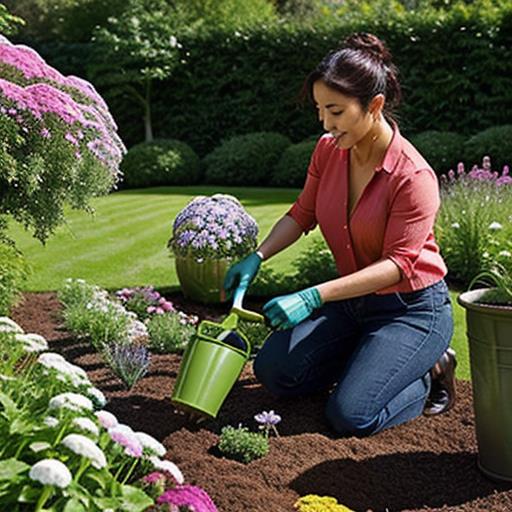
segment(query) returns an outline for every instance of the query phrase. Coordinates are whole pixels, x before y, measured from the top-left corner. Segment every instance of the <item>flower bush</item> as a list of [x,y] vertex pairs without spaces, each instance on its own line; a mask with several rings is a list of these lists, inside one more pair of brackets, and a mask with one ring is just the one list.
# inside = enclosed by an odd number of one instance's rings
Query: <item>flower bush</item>
[[181,312],[168,313],[160,315],[156,315],[147,321],[147,327],[149,338],[149,346],[151,350],[161,353],[182,353],[195,334],[198,317],[186,314]]
[[[0,433],[3,442],[0,448],[0,490],[3,508],[18,510],[21,502],[23,510],[78,511],[100,512],[107,510],[126,510],[140,512],[157,503],[169,509],[169,504],[179,501],[180,510],[216,512],[215,506],[205,491],[197,487],[186,485],[182,473],[174,463],[164,459],[167,450],[160,442],[144,432],[135,432],[127,425],[121,424],[113,414],[102,409],[107,403],[101,392],[92,386],[84,370],[68,362],[59,354],[44,351],[38,357],[33,348],[24,344],[22,336],[28,336],[18,324],[6,317],[0,317]],[[46,350],[49,346],[39,341],[39,351]],[[148,487],[158,481],[159,487]],[[155,480],[155,469],[160,476]]]
[[467,173],[461,163],[456,171],[451,170],[448,174],[441,177],[441,206],[436,224],[436,235],[440,248],[449,270],[449,277],[467,286],[479,273],[500,264],[510,272],[512,265],[512,178],[509,174],[509,169],[506,165],[500,173],[492,170],[490,158],[484,157],[481,167],[475,166]]
[[116,375],[121,379],[128,389],[131,389],[137,381],[141,379],[147,372],[149,368],[151,358],[147,349],[140,345],[115,342],[107,346],[106,353],[106,357],[109,365]]
[[151,285],[146,287],[124,288],[116,292],[116,296],[123,304],[126,309],[137,314],[139,319],[144,320],[154,314],[163,314],[166,312],[171,312],[176,311],[172,303],[161,296],[159,292],[155,290]]
[[10,214],[27,228],[34,230],[34,236],[43,242],[64,219],[63,206],[68,202],[72,207],[91,210],[88,199],[108,192],[120,179],[119,166],[126,149],[117,134],[117,128],[105,102],[91,84],[75,76],[64,76],[45,62],[33,49],[22,45],[14,45],[0,35],[0,214]]
[[254,218],[247,213],[239,201],[233,196],[221,194],[217,194],[210,197],[198,196],[186,205],[176,217],[173,224],[172,235],[167,245],[175,256],[192,256],[200,261],[206,258],[218,259],[223,258],[242,258],[256,248],[257,243],[258,227]]

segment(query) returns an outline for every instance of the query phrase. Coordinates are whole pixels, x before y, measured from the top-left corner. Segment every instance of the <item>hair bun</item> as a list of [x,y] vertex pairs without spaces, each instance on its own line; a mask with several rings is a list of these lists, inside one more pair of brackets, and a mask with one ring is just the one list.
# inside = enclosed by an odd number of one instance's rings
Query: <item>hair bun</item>
[[385,45],[379,38],[372,34],[361,32],[352,35],[345,39],[343,47],[364,52],[381,61],[386,65],[390,64],[392,60],[390,52]]

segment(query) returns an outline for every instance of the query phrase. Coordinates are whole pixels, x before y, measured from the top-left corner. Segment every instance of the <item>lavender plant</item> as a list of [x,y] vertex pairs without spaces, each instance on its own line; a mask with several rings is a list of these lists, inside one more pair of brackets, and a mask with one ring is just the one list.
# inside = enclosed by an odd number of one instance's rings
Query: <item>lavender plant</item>
[[45,62],[33,49],[22,45],[14,45],[0,35],[0,132],[2,136],[0,151],[0,214],[9,214],[29,229],[33,229],[35,237],[44,242],[64,219],[63,207],[67,202],[74,208],[92,210],[89,203],[90,198],[108,192],[119,180],[119,165],[126,150],[117,133],[117,128],[105,102],[90,83],[73,76],[64,76]]
[[106,358],[107,362],[116,375],[121,379],[128,389],[131,389],[137,381],[141,379],[147,372],[149,368],[151,359],[148,351],[144,346],[135,344],[128,344],[116,342],[109,345],[106,349]]
[[485,156],[481,167],[474,166],[469,172],[465,171],[463,164],[459,164],[456,172],[452,171],[441,178],[441,206],[436,224],[436,236],[451,277],[467,285],[475,276],[499,263],[510,269],[512,262],[512,248],[510,240],[512,239],[512,180],[506,165],[501,173],[492,170],[490,159]]
[[217,194],[210,197],[200,196],[193,199],[174,219],[172,234],[167,246],[175,256],[186,256],[190,255],[199,260],[206,258],[224,258],[228,257],[237,258],[243,257],[256,248],[258,231],[258,227],[254,218],[247,213],[239,201],[234,196]]

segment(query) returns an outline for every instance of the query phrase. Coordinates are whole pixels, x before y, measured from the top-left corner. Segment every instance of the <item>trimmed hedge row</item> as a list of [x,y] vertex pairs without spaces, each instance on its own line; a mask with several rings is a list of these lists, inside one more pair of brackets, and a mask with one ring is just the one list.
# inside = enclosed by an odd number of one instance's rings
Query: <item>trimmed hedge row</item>
[[[179,38],[183,46],[181,61],[171,80],[155,85],[153,112],[155,133],[162,138],[173,138],[188,142],[202,157],[212,151],[222,139],[255,131],[274,131],[287,136],[295,143],[319,131],[319,125],[313,109],[303,107],[296,101],[303,79],[327,51],[337,46],[339,40],[352,31],[363,30],[374,32],[388,43],[400,68],[404,99],[399,118],[403,134],[410,136],[428,130],[451,131],[467,135],[486,128],[508,122],[508,113],[512,108],[512,91],[507,80],[512,74],[512,60],[508,57],[512,43],[512,3],[500,11],[484,15],[480,12],[459,10],[426,16],[413,11],[399,19],[376,19],[315,28],[284,25],[262,27],[242,32],[215,32]],[[103,90],[120,127],[120,133],[128,145],[140,142],[144,137],[141,113],[128,98]],[[82,75],[91,52],[86,45],[47,45],[40,49],[49,61],[65,72]]]
[[[318,137],[310,138],[296,144],[291,144],[288,138],[276,132],[256,132],[227,139],[204,158],[200,169],[199,158],[187,144],[172,140],[164,140],[138,144],[130,148],[122,164],[125,180],[122,186],[126,188],[166,185],[192,185],[200,182],[225,185],[250,186],[303,187],[308,166]],[[426,131],[410,139],[439,175],[455,168],[462,160],[468,168],[481,163],[484,155],[490,156],[494,171],[501,171],[504,165],[512,163],[512,125],[502,125],[485,130],[467,138],[454,132]]]

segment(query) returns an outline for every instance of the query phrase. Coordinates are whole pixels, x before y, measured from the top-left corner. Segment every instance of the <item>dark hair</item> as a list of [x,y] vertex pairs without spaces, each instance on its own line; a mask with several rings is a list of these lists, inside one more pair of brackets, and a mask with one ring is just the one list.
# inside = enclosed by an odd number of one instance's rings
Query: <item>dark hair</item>
[[367,33],[356,33],[346,38],[339,49],[329,52],[305,80],[303,88],[303,96],[313,102],[313,84],[320,79],[328,86],[345,95],[357,98],[365,111],[374,96],[381,93],[385,96],[384,114],[393,120],[393,111],[399,104],[401,97],[401,92],[398,77],[398,70],[392,62],[391,54],[382,41],[374,35]]

